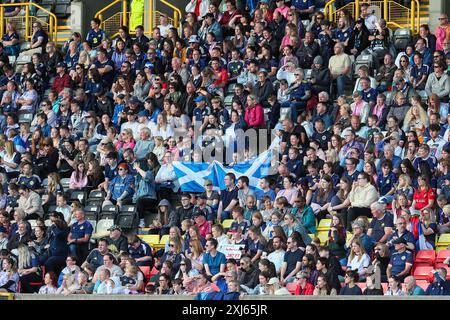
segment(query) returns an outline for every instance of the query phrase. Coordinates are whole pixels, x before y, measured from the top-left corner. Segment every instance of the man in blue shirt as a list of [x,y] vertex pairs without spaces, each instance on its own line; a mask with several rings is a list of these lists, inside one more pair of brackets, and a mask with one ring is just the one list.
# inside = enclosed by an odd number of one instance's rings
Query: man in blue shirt
[[401,217],[398,217],[396,223],[396,229],[397,229],[389,238],[389,239],[386,243],[386,244],[389,248],[391,251],[391,253],[394,252],[394,241],[399,238],[404,238],[406,241],[406,249],[412,252],[413,251],[415,250],[415,242],[413,234],[410,231],[406,230],[406,222],[405,218]]
[[216,239],[212,238],[207,241],[205,246],[207,253],[204,254],[203,259],[204,268],[207,275],[213,276],[220,272],[223,273],[225,270],[226,263],[226,259],[225,255],[217,250],[218,243]]
[[75,210],[75,216],[76,222],[72,224],[70,233],[69,234],[67,240],[69,247],[69,255],[77,256],[79,259],[79,261],[84,261],[88,254],[88,247],[91,236],[93,232],[93,228],[90,222],[85,219],[85,212],[81,209]]
[[86,39],[91,45],[94,48],[99,47],[104,39],[106,38],[106,34],[104,30],[100,29],[101,20],[97,18],[95,18],[91,20],[91,29],[88,33]]
[[226,189],[221,190],[219,206],[217,216],[218,221],[222,221],[229,218],[231,211],[235,205],[239,203],[238,198],[238,190],[235,185],[236,178],[233,173],[229,173],[225,175],[224,181]]
[[118,166],[118,175],[113,178],[110,184],[108,189],[108,193],[106,199],[119,206],[131,203],[134,192],[134,177],[128,173],[129,169],[128,165],[125,163],[120,163]]
[[30,189],[37,192],[41,187],[41,180],[38,175],[33,174],[33,167],[32,163],[28,162],[24,162],[22,165],[22,173],[18,178],[18,185],[24,185],[28,187]]
[[140,266],[150,266],[150,268],[153,264],[152,255],[152,248],[146,243],[142,241],[139,237],[135,236],[134,237],[128,247],[128,251],[133,259],[135,259],[137,265]]
[[196,104],[196,106],[193,111],[193,117],[192,121],[193,123],[200,122],[202,125],[204,122],[204,118],[210,114],[211,113],[210,108],[206,105],[206,101],[207,101],[205,97],[201,95],[199,95],[193,100]]
[[369,104],[370,108],[372,108],[375,106],[378,93],[379,92],[375,89],[370,87],[370,79],[366,77],[365,77],[360,80],[360,81],[362,89],[361,94],[362,95],[362,99]]
[[300,14],[300,19],[305,20],[309,20],[309,16],[314,12],[315,7],[314,3],[316,2],[312,0],[295,0],[291,2],[291,6],[294,6]]
[[421,54],[417,52],[414,56],[414,65],[412,65],[410,73],[410,81],[414,90],[418,91],[421,90],[425,90],[425,85],[427,81],[428,74],[430,73],[430,67],[427,65],[423,64],[423,58]]
[[413,258],[410,252],[406,251],[406,247],[407,243],[404,238],[400,237],[393,241],[395,247],[395,251],[392,255],[389,262],[386,272],[388,279],[392,275],[399,277],[403,281],[404,278],[409,275],[413,264]]

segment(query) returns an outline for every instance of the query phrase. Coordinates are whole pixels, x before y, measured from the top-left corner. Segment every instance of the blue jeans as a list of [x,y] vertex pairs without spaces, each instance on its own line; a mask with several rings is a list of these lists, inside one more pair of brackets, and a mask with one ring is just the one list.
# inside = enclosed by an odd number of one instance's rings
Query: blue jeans
[[304,101],[287,101],[281,104],[281,108],[291,108],[291,119],[296,123],[298,115],[298,109],[306,108],[306,102]]
[[345,75],[341,75],[336,78],[337,92],[337,96],[340,96],[344,94],[345,90],[345,86],[348,81],[350,81],[350,79],[349,77]]

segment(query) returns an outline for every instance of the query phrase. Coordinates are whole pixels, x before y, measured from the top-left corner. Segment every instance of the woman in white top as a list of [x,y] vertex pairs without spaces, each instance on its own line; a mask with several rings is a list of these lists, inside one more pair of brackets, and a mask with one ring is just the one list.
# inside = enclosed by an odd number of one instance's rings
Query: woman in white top
[[367,269],[371,262],[369,255],[365,251],[364,247],[359,239],[353,239],[351,246],[351,251],[348,258],[347,266],[349,269],[358,271],[358,275],[359,275],[361,280],[363,280],[365,276]]
[[45,277],[44,278],[44,284],[46,284],[39,289],[39,294],[56,294],[57,290],[56,284],[57,280],[55,274],[53,273],[46,273]]
[[173,136],[175,134],[171,125],[167,123],[167,119],[165,115],[161,113],[159,113],[157,117],[157,124],[150,127],[153,136],[160,136],[165,140],[169,137]]
[[388,280],[389,287],[385,294],[383,295],[400,296],[404,296],[405,294],[406,293],[402,291],[401,286],[401,282],[396,276],[392,275]]
[[20,109],[19,109],[18,113],[29,113],[33,112],[33,108],[37,100],[38,96],[38,94],[34,88],[33,80],[29,79],[25,81],[25,89],[23,93],[16,101],[16,103],[21,105]]
[[294,180],[292,176],[288,176],[283,179],[283,185],[284,189],[281,189],[277,194],[276,198],[278,198],[282,196],[284,196],[292,206],[294,205],[294,201],[297,197],[298,193],[298,191],[294,186]]
[[17,152],[13,142],[11,141],[6,141],[5,144],[5,151],[0,159],[0,166],[5,169],[8,179],[10,179],[17,178],[19,174],[19,166],[20,160],[21,158],[19,153]]

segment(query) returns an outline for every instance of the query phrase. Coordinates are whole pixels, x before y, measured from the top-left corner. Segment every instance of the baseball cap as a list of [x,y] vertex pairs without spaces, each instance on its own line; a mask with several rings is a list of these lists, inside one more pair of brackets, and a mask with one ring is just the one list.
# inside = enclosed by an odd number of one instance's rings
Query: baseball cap
[[279,284],[279,279],[275,277],[271,278],[268,282],[268,286],[269,285]]
[[145,63],[144,68],[154,69],[154,64],[151,62],[149,61]]
[[206,179],[204,182],[204,186],[211,185],[212,185],[212,181],[210,179]]
[[398,238],[392,241],[394,242],[391,243],[396,244],[405,244],[406,246],[407,242],[403,237],[400,237]]
[[62,67],[66,68],[66,64],[63,62],[59,62],[56,67]]
[[191,35],[189,38],[189,43],[199,43],[200,41],[200,37],[197,35]]
[[194,99],[194,102],[198,103],[196,102],[206,101],[206,98],[204,96],[200,95],[198,96]]
[[201,210],[200,209],[196,211],[195,211],[193,215],[193,218],[198,218],[196,217],[202,216],[206,217],[205,213]]
[[148,117],[149,113],[148,114],[148,110],[145,109],[141,111],[136,115],[139,117]]
[[107,231],[113,231],[117,230],[121,232],[122,232],[122,231],[121,227],[117,225],[115,225],[111,226],[108,230],[107,228]]
[[128,165],[125,163],[121,163],[118,165],[118,169],[127,169],[128,171]]
[[284,130],[284,128],[282,124],[281,123],[277,123],[275,126],[275,130]]

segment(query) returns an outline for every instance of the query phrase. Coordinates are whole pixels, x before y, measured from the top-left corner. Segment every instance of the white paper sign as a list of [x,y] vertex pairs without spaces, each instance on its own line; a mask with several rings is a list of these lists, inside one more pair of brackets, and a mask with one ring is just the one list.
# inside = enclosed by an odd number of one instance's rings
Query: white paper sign
[[221,248],[221,252],[225,253],[226,259],[236,259],[236,260],[240,259],[242,254],[241,249],[242,247],[243,249],[244,245],[226,245]]

